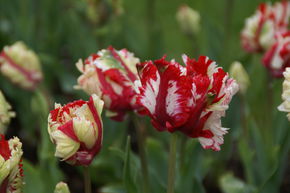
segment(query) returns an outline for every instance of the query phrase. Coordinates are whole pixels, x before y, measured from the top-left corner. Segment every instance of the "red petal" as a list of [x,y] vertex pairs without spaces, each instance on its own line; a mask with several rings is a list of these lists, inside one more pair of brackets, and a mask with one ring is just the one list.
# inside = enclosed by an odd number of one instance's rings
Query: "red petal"
[[116,60],[120,62],[120,63],[124,68],[126,71],[128,76],[133,83],[137,78],[135,74],[131,71],[130,70],[128,67],[121,58],[112,46],[109,46],[108,49]]
[[187,75],[190,76],[202,75],[206,76],[207,74],[208,69],[209,65],[214,61],[208,59],[206,56],[200,56],[197,62],[195,59],[190,59],[188,56],[186,61]]
[[[184,75],[182,75],[181,68],[183,68],[179,63],[173,62],[169,62],[165,60],[165,56],[163,58],[154,62],[154,64],[150,61],[144,64],[140,65],[139,71],[142,84],[143,87],[140,90],[140,94],[138,97],[138,102],[146,108],[150,115],[154,120],[153,124],[157,127],[158,130],[163,130],[171,128],[175,128],[180,125],[184,123],[189,115],[189,108],[187,107],[188,101],[191,95],[191,80]],[[159,74],[160,80],[159,84],[156,82],[157,78],[157,73]],[[150,91],[150,96],[146,96],[146,90],[148,94]],[[172,99],[174,101],[169,101]],[[144,100],[148,102],[142,101]]]
[[62,131],[63,133],[72,139],[77,142],[80,142],[76,135],[74,131],[73,124],[73,120],[71,120],[62,125],[58,127],[58,130]]
[[213,78],[212,87],[208,92],[216,95],[217,96],[219,95],[220,91],[221,88],[223,84],[223,81],[224,77],[228,74],[221,69],[223,68],[219,68],[217,72],[213,74]]
[[9,148],[9,144],[7,140],[6,142],[4,135],[0,135],[0,155],[5,159],[3,160],[8,160],[10,158],[11,154],[11,150]]

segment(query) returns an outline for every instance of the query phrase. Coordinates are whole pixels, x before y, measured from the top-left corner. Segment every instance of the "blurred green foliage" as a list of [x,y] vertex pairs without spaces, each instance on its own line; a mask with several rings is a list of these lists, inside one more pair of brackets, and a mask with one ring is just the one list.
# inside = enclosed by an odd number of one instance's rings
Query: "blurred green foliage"
[[[0,87],[17,113],[17,118],[13,119],[8,136],[18,135],[24,143],[24,170],[26,183],[24,193],[52,192],[56,183],[61,180],[67,181],[71,187],[72,192],[80,192],[79,185],[81,177],[80,168],[76,169],[59,162],[54,156],[54,147],[51,143],[47,134],[46,122],[48,111],[53,108],[53,102],[64,103],[80,98],[88,99],[84,93],[73,89],[79,74],[75,67],[76,61],[112,44],[116,49],[125,48],[135,53],[142,61],[159,58],[165,54],[169,57],[181,62],[181,54],[185,53],[192,57],[207,55],[228,70],[230,63],[237,59],[246,67],[252,82],[245,97],[235,96],[222,125],[231,128],[220,153],[202,149],[196,140],[181,138],[179,146],[180,150],[177,167],[176,193],[190,192],[199,193],[209,192],[238,193],[267,193],[290,192],[289,176],[289,159],[290,137],[289,124],[284,113],[278,112],[276,108],[281,101],[281,80],[273,80],[273,107],[268,103],[267,74],[261,63],[259,55],[254,56],[246,54],[242,49],[239,42],[239,35],[244,23],[245,18],[252,14],[262,0],[172,0],[168,1],[156,0],[11,0],[0,0],[0,47],[21,40],[38,53],[41,59],[45,80],[37,91],[33,93],[19,89],[0,75]],[[128,127],[132,122],[116,123],[104,117],[104,148],[92,164],[91,171],[94,187],[103,193],[130,193],[139,192],[141,180],[139,159],[134,148],[134,136],[127,142]],[[151,189],[151,193],[163,193],[166,189],[169,133],[157,133],[153,128],[148,128],[149,137],[146,143],[148,157]],[[201,14],[201,30],[194,38],[183,35],[175,18],[178,7],[185,3]],[[247,123],[241,123],[241,112],[245,112]],[[79,173],[77,181],[69,174]]]

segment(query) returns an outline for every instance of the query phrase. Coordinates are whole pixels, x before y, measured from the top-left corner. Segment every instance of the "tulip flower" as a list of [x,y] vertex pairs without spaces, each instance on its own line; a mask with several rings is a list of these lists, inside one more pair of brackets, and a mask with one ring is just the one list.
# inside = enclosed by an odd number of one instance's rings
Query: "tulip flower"
[[290,49],[289,44],[290,46],[290,31],[287,32],[282,34],[277,34],[276,42],[272,46],[265,54],[262,60],[264,65],[269,71],[273,77],[279,78],[283,77],[283,73],[286,68],[286,67],[290,67]]
[[250,83],[250,79],[248,74],[241,63],[237,61],[236,61],[232,63],[230,67],[229,73],[231,76],[231,77],[235,79],[239,86],[239,90],[241,94],[245,94]]
[[89,166],[93,159],[100,150],[102,145],[102,131],[103,127],[102,125],[101,114],[103,106],[103,101],[99,99],[98,95],[92,95],[88,101],[78,100],[63,106],[59,104],[55,104],[55,109],[50,112],[48,119],[48,131],[52,142],[56,144],[56,149],[55,156],[60,158],[70,164],[75,165],[82,165]]
[[11,107],[10,105],[5,99],[1,91],[0,92],[0,134],[4,134],[7,127],[10,122],[10,119],[13,117],[15,117],[15,113],[11,111]]
[[56,186],[54,192],[55,193],[70,193],[70,191],[67,184],[63,182],[59,182]]
[[5,46],[3,50],[0,54],[0,69],[1,73],[11,81],[20,87],[29,90],[34,90],[38,84],[42,79],[42,74],[39,60],[36,54],[31,50],[29,50],[23,42],[17,42],[10,46]]
[[85,60],[85,65],[81,60],[76,64],[79,70],[79,71],[83,73],[78,79],[78,85],[75,87],[78,89],[83,89],[86,93],[91,94],[96,94],[101,97],[105,104],[105,108],[108,110],[106,114],[113,119],[118,121],[122,121],[126,114],[126,112],[134,110],[137,108],[136,103],[136,92],[134,86],[134,82],[138,81],[138,77],[137,73],[136,64],[139,63],[139,59],[125,49],[119,51],[114,49],[112,46],[107,49],[102,50],[95,54],[93,54]]
[[143,113],[151,117],[153,126],[159,131],[165,131],[174,132],[179,131],[192,138],[198,138],[201,144],[205,148],[210,148],[214,150],[220,150],[220,146],[223,142],[223,135],[227,133],[227,129],[221,126],[221,117],[225,115],[225,110],[227,109],[232,97],[238,90],[238,86],[234,79],[229,78],[228,74],[218,67],[215,62],[202,55],[198,60],[191,59],[184,55],[183,58],[186,68],[173,60],[169,62],[164,58],[154,61],[148,61],[139,65],[139,73],[141,81],[141,86],[139,86],[139,93],[137,97],[137,102],[144,107]]
[[191,35],[195,34],[199,31],[200,27],[200,15],[199,13],[188,6],[186,5],[181,5],[179,9],[176,16],[178,22],[182,30],[185,34]]
[[289,122],[290,120],[290,67],[288,67],[283,74],[285,78],[284,82],[283,83],[283,92],[282,96],[283,102],[278,108],[279,111],[285,112],[289,113],[287,115]]
[[246,18],[245,26],[241,34],[242,45],[244,49],[248,52],[259,52],[267,50],[275,41],[275,35],[278,31],[279,33],[287,31],[288,22],[290,13],[289,3],[285,1],[281,2],[278,2],[273,6],[269,4],[261,3],[256,13],[247,19]]
[[0,135],[0,192],[7,193],[18,193],[22,192],[23,181],[23,171],[22,167],[21,158],[23,153],[21,147],[22,149],[22,144],[16,136],[8,141],[6,140],[5,139],[3,135]]

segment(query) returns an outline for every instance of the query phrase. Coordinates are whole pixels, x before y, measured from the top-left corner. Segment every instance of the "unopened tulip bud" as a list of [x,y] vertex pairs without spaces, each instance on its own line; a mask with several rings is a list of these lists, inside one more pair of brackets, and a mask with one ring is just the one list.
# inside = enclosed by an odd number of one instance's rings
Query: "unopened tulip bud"
[[284,82],[283,83],[283,91],[282,96],[283,102],[278,108],[279,111],[287,112],[288,113],[287,115],[289,122],[290,120],[290,67],[288,67],[283,74],[285,78]]
[[1,73],[5,76],[12,82],[24,89],[31,90],[35,89],[38,84],[42,79],[42,74],[39,60],[36,54],[31,50],[29,50],[23,42],[17,42],[10,46],[5,46],[0,55],[0,69]]
[[179,9],[176,16],[177,20],[178,21],[181,28],[181,29],[185,34],[190,35],[196,34],[199,30],[200,26],[200,15],[199,13],[188,6],[186,5],[181,5]]
[[15,117],[15,113],[11,111],[11,107],[10,105],[5,99],[1,91],[0,92],[0,134],[4,134],[7,127],[10,122],[10,119],[13,117]]
[[21,158],[23,153],[21,147],[22,149],[22,144],[16,136],[8,141],[6,140],[5,139],[3,135],[0,135],[0,192],[7,193],[20,193],[22,192],[23,180],[23,171],[22,167]]
[[56,144],[56,149],[55,156],[58,157],[72,165],[89,165],[92,161],[96,154],[100,151],[102,144],[103,131],[103,127],[101,118],[101,114],[103,106],[103,101],[99,99],[98,95],[93,94],[88,101],[78,100],[63,106],[59,104],[55,104],[55,109],[50,112],[48,119],[48,131],[52,142]]
[[67,184],[63,182],[59,182],[56,186],[54,193],[70,193],[70,191]]
[[230,67],[229,74],[235,79],[239,86],[239,91],[243,94],[245,94],[250,83],[250,80],[248,74],[241,63],[236,61],[232,63]]

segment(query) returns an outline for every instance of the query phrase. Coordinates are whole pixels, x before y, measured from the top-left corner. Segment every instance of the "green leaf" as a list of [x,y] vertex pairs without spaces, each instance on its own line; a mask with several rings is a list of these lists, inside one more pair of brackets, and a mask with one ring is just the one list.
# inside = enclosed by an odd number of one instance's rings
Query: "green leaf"
[[150,190],[154,193],[166,192],[167,178],[167,161],[168,163],[167,156],[167,152],[162,143],[161,140],[156,139],[149,137],[146,140],[146,146],[148,162],[149,168]]
[[36,166],[32,165],[29,161],[25,160],[23,160],[24,180],[25,183],[24,188],[24,193],[46,192],[53,192],[54,189],[56,184],[60,181],[63,175],[57,167],[56,164],[51,162],[52,163],[46,166],[47,167],[41,166]]
[[254,158],[255,152],[249,145],[247,141],[243,138],[239,141],[239,142],[238,146],[241,159],[242,162],[245,169],[246,177],[248,183],[253,184],[254,184],[255,173],[253,168],[254,166],[252,163]]
[[[32,165],[29,161],[23,160],[24,179],[25,184],[24,187],[24,193],[28,193],[43,192],[47,192],[45,189],[45,181],[46,177],[42,178],[41,173],[38,167]],[[55,185],[54,183],[53,187]]]
[[227,173],[222,176],[219,181],[220,186],[223,192],[224,193],[252,193],[256,190],[254,188],[246,184],[241,180],[235,177],[234,177],[232,173]]
[[180,147],[185,149],[184,150],[184,155],[180,155],[179,157],[184,156],[184,158],[180,159],[178,163],[179,163],[180,168],[177,173],[177,189],[179,193],[187,192],[200,193],[205,193],[205,190],[202,183],[202,180],[208,171],[208,170],[212,165],[212,161],[211,157],[206,157],[203,155],[204,151],[198,141],[194,139],[188,139],[185,137],[183,137],[182,140],[185,140],[184,144],[185,145]]

